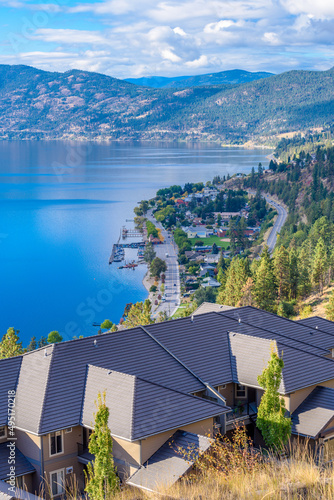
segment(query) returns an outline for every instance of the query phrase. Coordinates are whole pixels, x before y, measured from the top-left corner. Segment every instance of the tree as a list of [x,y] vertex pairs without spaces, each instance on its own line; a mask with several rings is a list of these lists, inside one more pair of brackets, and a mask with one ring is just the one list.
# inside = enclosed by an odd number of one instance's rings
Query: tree
[[290,273],[289,252],[282,246],[276,249],[274,256],[273,263],[275,276],[278,289],[278,300],[285,300],[289,298],[290,286]]
[[113,332],[117,331],[117,327],[113,322],[108,319],[104,320],[100,325],[101,329],[106,329]]
[[4,335],[0,344],[0,359],[17,356],[23,353],[22,345],[22,341],[21,343],[18,336],[19,330],[16,330],[12,327],[8,329],[6,334]]
[[152,276],[156,276],[159,277],[161,273],[165,273],[167,269],[167,267],[166,262],[158,257],[155,257],[151,263],[150,268],[150,272]]
[[285,417],[284,399],[278,393],[281,381],[284,364],[283,359],[278,356],[276,344],[273,344],[271,348],[271,355],[267,366],[258,378],[258,383],[265,391],[262,397],[258,410],[256,425],[261,432],[265,442],[269,447],[277,450],[282,449],[289,439],[291,434],[291,428],[292,424],[290,418]]
[[43,336],[38,340],[38,348],[44,347],[44,346],[48,345],[47,337]]
[[148,243],[145,248],[143,255],[143,257],[144,261],[150,264],[154,259],[156,257],[156,253],[154,250],[152,243]]
[[89,451],[94,457],[93,463],[87,463],[87,473],[85,470],[85,475],[87,483],[85,490],[92,500],[103,500],[112,496],[119,490],[119,480],[116,474],[112,453],[113,443],[109,427],[108,428],[109,409],[106,405],[105,396],[105,391],[102,395],[98,392],[98,398],[96,403],[97,411],[94,416],[95,420],[94,429],[90,437],[89,444]]
[[145,325],[155,323],[151,318],[151,302],[147,299],[143,302],[138,302],[132,305],[128,312],[125,320],[123,324],[124,328],[132,328],[141,325]]
[[273,270],[272,259],[271,259],[268,247],[265,247],[261,255],[260,263],[257,269],[255,277],[254,295],[257,306],[262,309],[269,311],[273,311],[275,306],[277,296],[277,292],[274,272]]
[[313,286],[321,293],[322,293],[324,285],[325,275],[327,268],[327,259],[325,246],[324,241],[322,237],[320,237],[316,246],[314,254],[312,273],[311,277]]
[[31,340],[26,349],[26,352],[29,352],[37,349],[37,341],[35,336],[34,335],[31,339]]
[[217,243],[213,243],[212,248],[212,254],[218,255],[217,254],[219,253],[219,249],[217,245],[215,244]]
[[50,344],[62,342],[63,338],[59,333],[58,331],[53,331],[49,333],[47,340],[48,344]]
[[254,294],[254,282],[253,280],[250,276],[244,286],[243,286],[241,290],[241,298],[237,304],[237,306],[253,306],[255,305]]
[[194,299],[196,302],[197,306],[199,306],[204,302],[216,303],[217,290],[211,287],[200,287],[195,291],[194,295]]
[[243,295],[242,290],[247,281],[249,275],[247,271],[246,264],[246,259],[241,259],[238,257],[234,257],[226,273],[226,279],[225,286],[219,288],[219,292],[217,298],[217,303],[234,306],[236,306],[241,299]]
[[334,293],[332,292],[330,296],[329,301],[326,307],[325,306],[326,314],[326,319],[331,320],[329,321],[334,321]]
[[295,249],[296,248],[291,248],[289,255],[289,281],[290,295],[290,299],[296,299],[297,297],[299,282],[299,277],[298,260],[297,253]]

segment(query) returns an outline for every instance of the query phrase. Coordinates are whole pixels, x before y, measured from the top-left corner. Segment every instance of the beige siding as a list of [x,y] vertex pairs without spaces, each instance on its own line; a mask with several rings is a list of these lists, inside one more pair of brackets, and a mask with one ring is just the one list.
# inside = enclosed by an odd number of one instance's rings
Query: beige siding
[[[79,488],[84,488],[84,480],[83,465],[78,462],[76,455],[71,457],[67,456],[63,456],[61,460],[55,461],[50,461],[44,465],[44,477],[48,485],[50,484],[50,473],[59,470],[64,469],[64,476],[66,485],[70,485],[73,483],[73,479],[77,481]],[[73,474],[66,474],[66,468],[73,467]],[[46,494],[46,498],[50,498],[48,494]]]
[[[169,431],[153,436],[141,441],[141,465],[152,456],[171,436],[175,433],[177,429]],[[213,419],[211,418],[205,420],[181,427],[180,429],[190,432],[203,435],[213,435]]]
[[50,455],[50,434],[43,436],[43,443],[44,461],[55,460],[57,461],[58,457],[75,454],[77,456],[78,448],[78,443],[83,443],[83,429],[80,425],[72,428],[72,432],[67,433],[64,431],[62,431],[63,435],[63,453],[58,455]]
[[226,388],[224,389],[223,390],[222,386],[219,386],[218,390],[221,395],[226,399],[226,405],[229,406],[233,406],[234,404],[234,383],[229,383],[231,384],[226,384]]
[[122,460],[129,464],[136,465],[140,465],[140,452],[141,454],[140,446],[140,441],[132,442],[126,441],[122,439],[118,438],[113,438],[113,456],[117,459]]
[[296,410],[296,409],[305,399],[312,391],[317,385],[334,388],[334,380],[329,380],[331,381],[320,383],[322,384],[316,384],[310,387],[303,389],[302,389],[291,394],[290,395],[290,412],[292,412]]

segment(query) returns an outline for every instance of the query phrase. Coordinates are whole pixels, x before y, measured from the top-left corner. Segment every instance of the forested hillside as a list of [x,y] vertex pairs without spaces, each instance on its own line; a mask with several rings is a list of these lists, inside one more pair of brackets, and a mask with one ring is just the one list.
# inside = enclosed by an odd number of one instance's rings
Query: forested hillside
[[278,133],[313,129],[317,127],[327,130],[331,127],[334,107],[333,69],[321,72],[294,71],[239,85],[212,85],[179,89],[151,89],[139,86],[104,75],[74,70],[63,73],[46,72],[25,66],[2,66],[0,68],[0,134],[3,139],[20,138],[72,138],[125,140],[129,139],[198,140],[216,140],[233,144],[242,144],[247,141],[254,141],[258,143],[273,143]]
[[249,82],[256,80],[273,76],[273,73],[263,72],[251,72],[240,70],[231,70],[215,73],[192,76],[183,76],[171,78],[152,76],[153,77],[132,78],[126,79],[126,81],[138,85],[156,88],[183,88],[196,86],[230,84],[237,84]]
[[[288,162],[270,162],[270,172],[261,169],[244,178],[242,185],[244,189],[255,189],[259,192],[275,195],[288,206],[289,214],[287,221],[280,234],[273,257],[265,250],[260,259],[249,262],[247,258],[243,259],[236,257],[230,262],[221,261],[219,270],[222,287],[218,296],[218,301],[232,305],[243,304],[252,304],[264,309],[288,316],[297,313],[295,306],[299,305],[299,310],[303,314],[302,301],[311,294],[322,294],[324,288],[334,281],[334,147],[319,146],[311,148],[310,141],[305,143],[306,150],[299,148],[299,153],[290,158]],[[281,150],[290,150],[296,147],[296,140],[286,141],[278,145],[277,152]]]

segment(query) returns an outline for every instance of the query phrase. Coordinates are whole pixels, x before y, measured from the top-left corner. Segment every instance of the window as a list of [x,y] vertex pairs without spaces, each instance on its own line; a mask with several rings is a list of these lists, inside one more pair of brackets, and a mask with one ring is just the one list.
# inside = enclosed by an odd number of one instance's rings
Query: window
[[50,455],[54,455],[63,453],[63,435],[62,431],[56,431],[58,432],[51,433],[50,436]]
[[7,437],[6,436],[6,427],[4,426],[2,427],[0,427],[0,439],[3,438]]
[[247,387],[243,385],[237,384],[236,383],[235,390],[235,394],[236,398],[244,399],[247,398]]
[[53,497],[64,494],[64,469],[62,469],[50,473],[50,483],[52,495]]
[[72,431],[72,427],[65,429],[65,433],[71,433]]

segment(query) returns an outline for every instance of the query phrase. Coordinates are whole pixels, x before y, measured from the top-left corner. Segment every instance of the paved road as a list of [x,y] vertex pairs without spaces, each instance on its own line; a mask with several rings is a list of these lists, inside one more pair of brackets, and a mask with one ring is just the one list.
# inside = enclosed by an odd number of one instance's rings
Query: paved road
[[288,214],[286,210],[277,202],[271,199],[267,195],[263,195],[267,202],[269,204],[275,208],[278,212],[278,216],[276,221],[271,231],[267,241],[267,244],[271,253],[273,252],[277,239],[277,235],[281,230],[286,220]]
[[[160,312],[166,312],[167,316],[172,316],[180,305],[180,284],[179,267],[177,257],[177,247],[174,241],[173,236],[166,231],[161,224],[156,221],[150,211],[147,215],[148,220],[152,221],[161,231],[164,238],[164,244],[156,245],[154,247],[157,257],[158,257],[166,261],[167,265],[167,270],[165,274],[166,277],[165,282],[165,292],[166,300],[161,302],[152,315],[153,317],[157,317]],[[165,257],[167,253],[169,257]]]
[[[278,215],[277,219],[270,233],[268,238],[267,243],[270,253],[272,253],[274,249],[277,240],[277,236],[281,230],[286,220],[288,214],[284,207],[277,202],[271,199],[269,195],[265,194],[261,195],[266,199],[267,203],[274,207],[277,211]],[[255,191],[249,190],[249,194],[255,195],[256,193]]]

